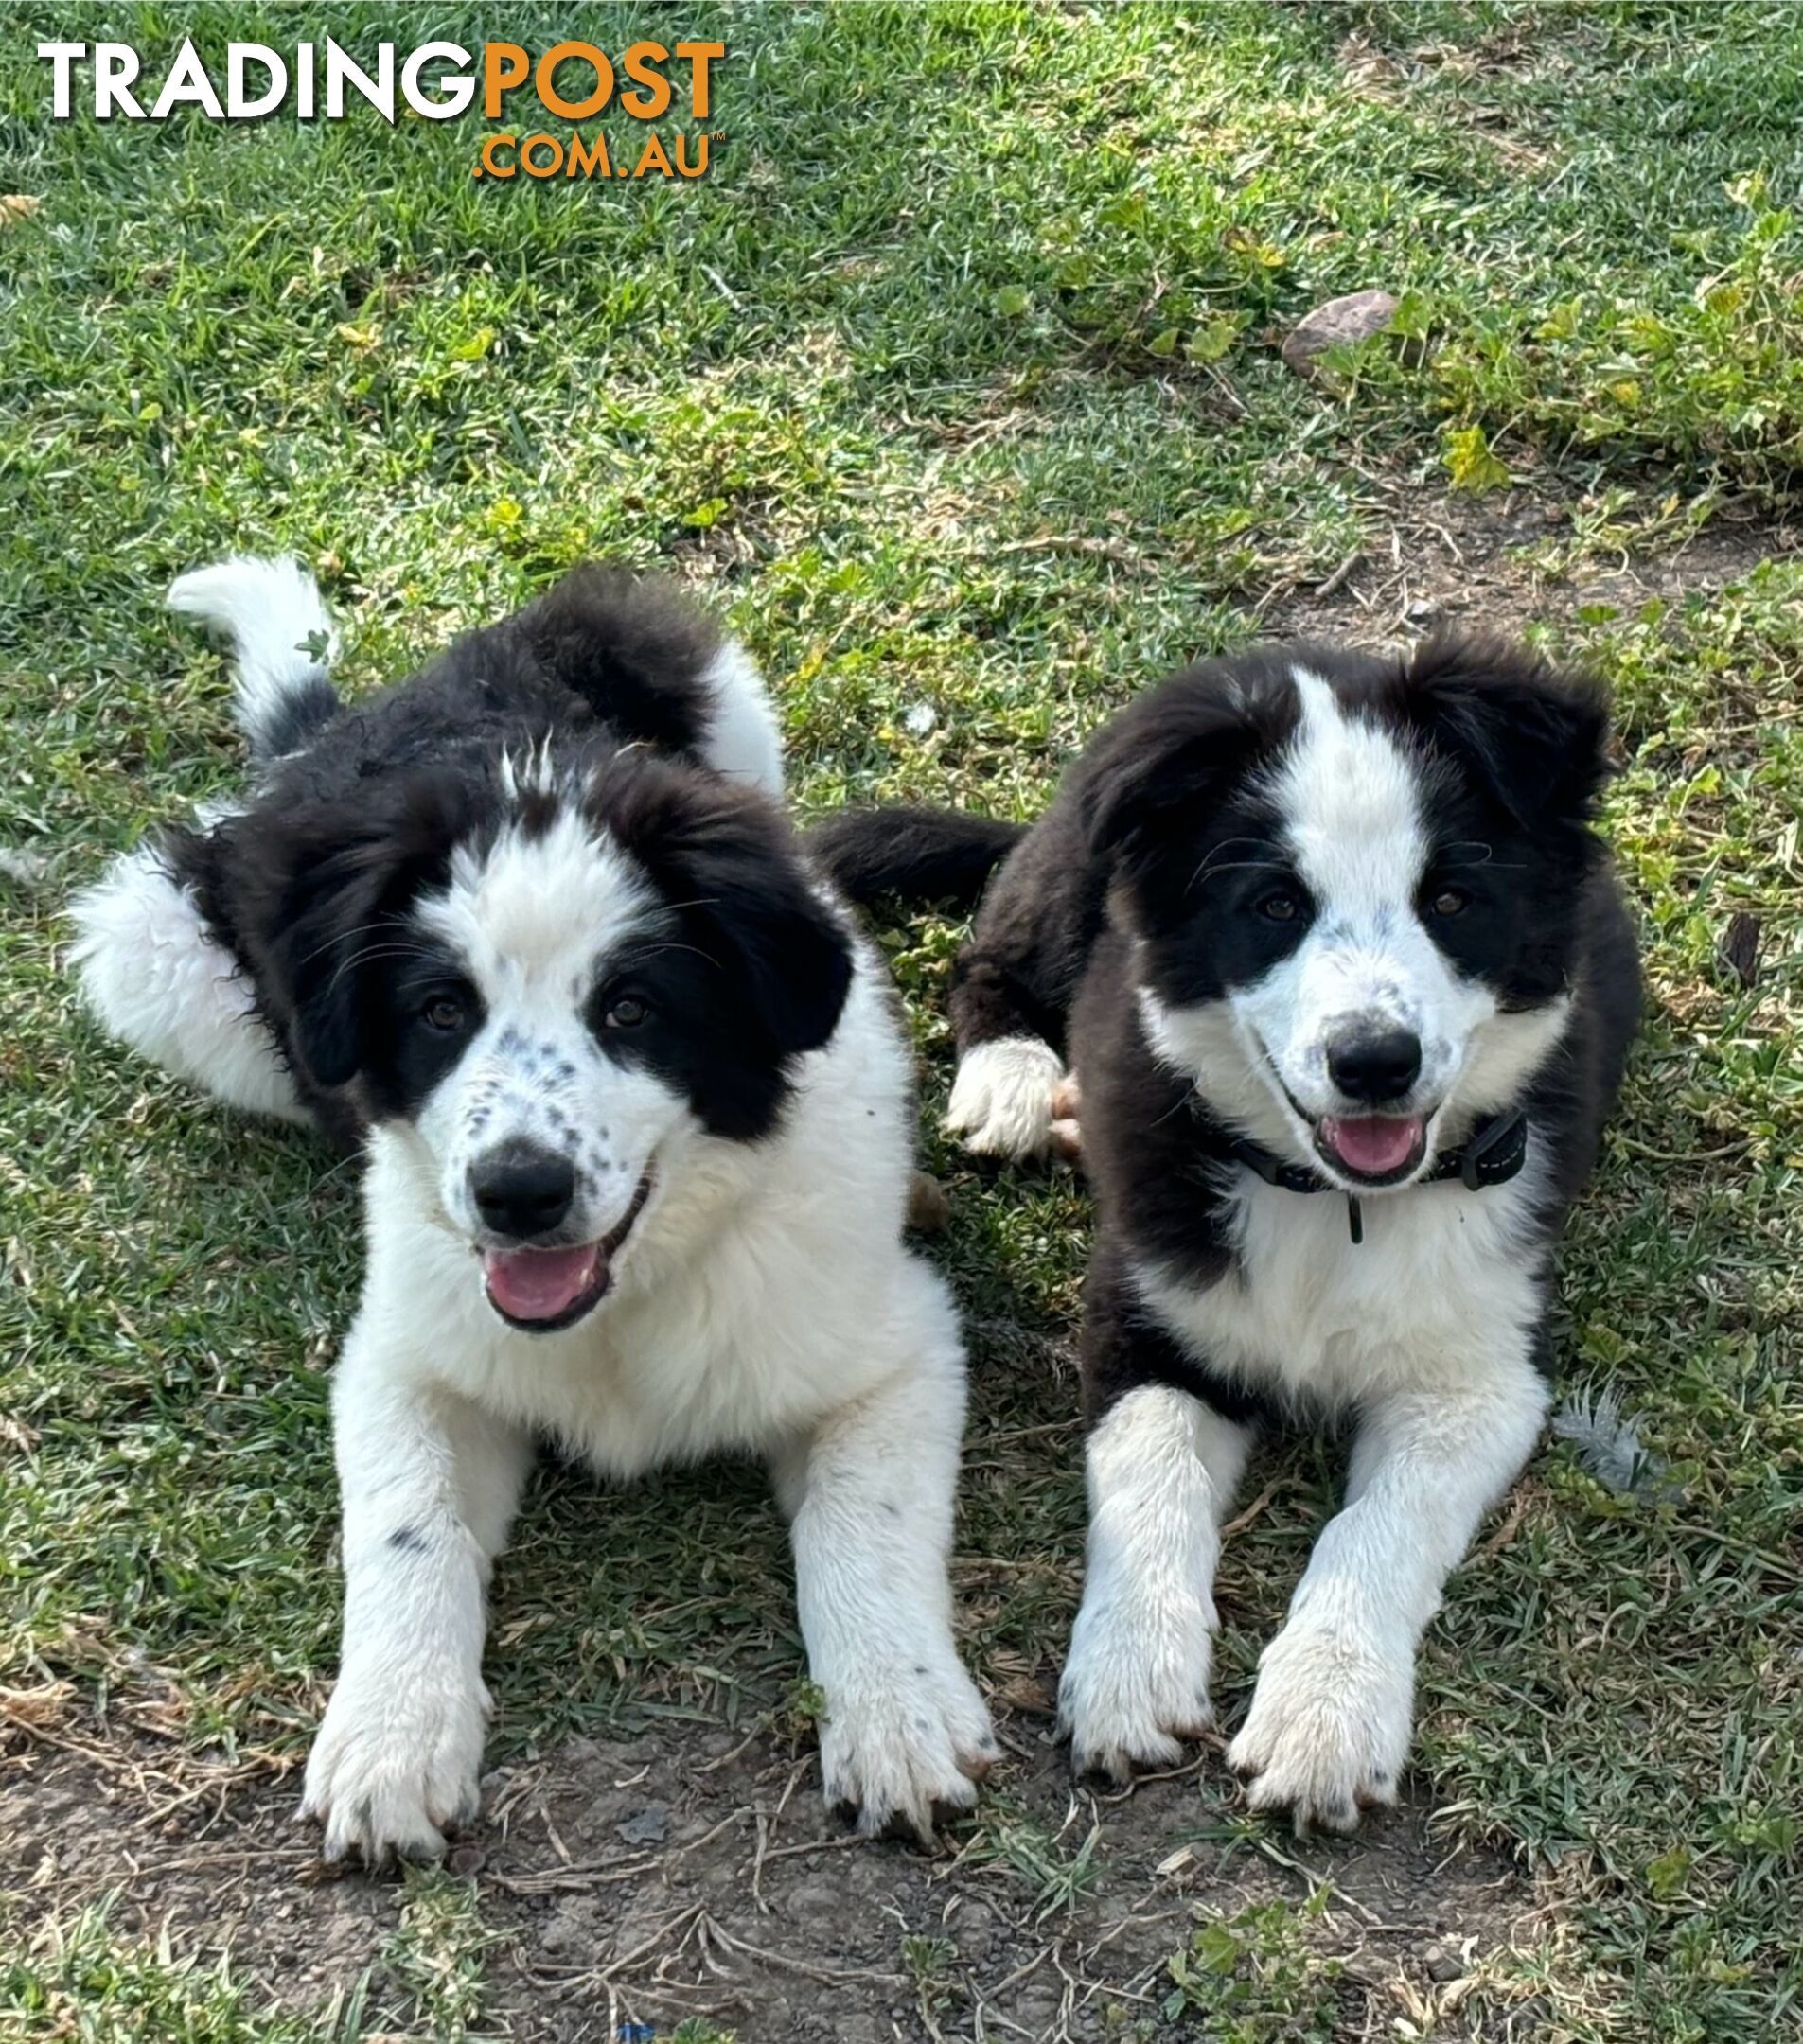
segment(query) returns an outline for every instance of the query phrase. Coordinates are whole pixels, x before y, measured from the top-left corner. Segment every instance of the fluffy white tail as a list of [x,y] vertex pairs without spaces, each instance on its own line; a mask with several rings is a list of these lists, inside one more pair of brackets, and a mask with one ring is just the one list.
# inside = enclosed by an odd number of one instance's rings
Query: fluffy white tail
[[237,658],[235,715],[258,758],[272,758],[293,749],[338,708],[328,668],[338,649],[337,636],[314,577],[292,556],[274,558],[237,555],[180,576],[171,586],[167,601],[172,610],[203,620],[230,641]]

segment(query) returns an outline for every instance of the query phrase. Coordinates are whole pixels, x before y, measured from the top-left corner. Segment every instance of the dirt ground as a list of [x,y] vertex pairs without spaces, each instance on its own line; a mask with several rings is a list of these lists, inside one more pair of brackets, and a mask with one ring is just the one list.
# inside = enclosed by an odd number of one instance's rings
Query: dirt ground
[[1423,491],[1373,474],[1359,482],[1382,506],[1382,537],[1315,582],[1279,581],[1255,607],[1264,629],[1281,638],[1319,637],[1373,645],[1413,641],[1441,625],[1516,635],[1532,626],[1604,604],[1630,612],[1654,598],[1676,603],[1691,592],[1715,590],[1741,577],[1760,562],[1794,555],[1803,535],[1765,518],[1738,522],[1723,517],[1678,544],[1667,537],[1651,548],[1621,539],[1579,537],[1567,503],[1545,503],[1524,489],[1488,500]]
[[[1254,1847],[1234,1824],[1231,1786],[1215,1750],[1180,1772],[1115,1796],[1074,1788],[1046,1723],[1015,1713],[1000,1721],[1009,1759],[994,1782],[1026,1834],[1091,1845],[1092,1879],[1072,1909],[1038,1907],[1016,1867],[891,1841],[862,1841],[822,1807],[811,1752],[726,1733],[663,1732],[615,1744],[575,1740],[542,1761],[495,1770],[486,1784],[484,1821],[451,1862],[476,1883],[484,1919],[504,1938],[486,1957],[492,2028],[522,2040],[582,2044],[638,2021],[665,2035],[685,2016],[705,2015],[747,2039],[1095,2038],[1160,2034],[1165,1964],[1206,1911],[1224,1913],[1331,1878],[1335,1899],[1311,1933],[1346,1968],[1337,1987],[1346,2035],[1392,2035],[1395,2016],[1458,2007],[1476,1965],[1510,1940],[1534,1902],[1527,1883],[1499,1859],[1435,1849],[1420,1806],[1379,1818],[1358,1841],[1296,1842],[1274,1831]],[[182,1954],[222,1955],[278,2001],[305,2006],[351,1987],[396,1929],[404,1892],[398,1877],[322,1870],[311,1836],[295,1828],[293,1781],[167,1783],[41,1745],[17,1753],[0,1785],[0,1859],[6,1886],[55,1894],[60,1911],[113,1894],[115,1929],[168,1938]],[[1517,2006],[1494,2035],[1529,2035],[1530,2012]],[[379,1971],[369,2005],[386,2000]]]

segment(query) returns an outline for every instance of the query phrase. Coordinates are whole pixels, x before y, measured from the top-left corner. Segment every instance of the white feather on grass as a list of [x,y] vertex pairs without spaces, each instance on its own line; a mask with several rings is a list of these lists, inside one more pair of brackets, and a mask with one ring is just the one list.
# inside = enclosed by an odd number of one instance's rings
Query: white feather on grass
[[0,846],[0,879],[22,891],[32,891],[42,886],[47,875],[48,864],[44,855],[37,852]]
[[1619,1395],[1611,1389],[1599,1393],[1580,1392],[1567,1399],[1552,1418],[1553,1436],[1571,1442],[1584,1470],[1613,1492],[1653,1498],[1670,1495],[1676,1488],[1666,1481],[1667,1463],[1641,1444],[1637,1420],[1622,1414]]

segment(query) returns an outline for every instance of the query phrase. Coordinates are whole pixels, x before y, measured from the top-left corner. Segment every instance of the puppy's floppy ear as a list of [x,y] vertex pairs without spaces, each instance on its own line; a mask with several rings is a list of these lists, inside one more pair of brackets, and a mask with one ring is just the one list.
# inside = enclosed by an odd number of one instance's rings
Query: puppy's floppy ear
[[605,801],[608,825],[652,874],[661,893],[679,910],[696,945],[722,969],[727,992],[739,1002],[783,1060],[820,1048],[834,1033],[852,978],[852,940],[839,918],[813,890],[794,838],[780,811],[762,795],[644,752],[628,752],[610,764]]
[[1563,673],[1526,648],[1501,640],[1438,635],[1414,653],[1403,674],[1405,711],[1433,747],[1458,759],[1519,823],[1585,822],[1609,771],[1607,705],[1601,686],[1588,677]]
[[1260,742],[1260,726],[1252,699],[1231,676],[1206,664],[1184,672],[1130,706],[1093,742],[1083,759],[1078,785],[1080,812],[1092,855],[1129,879],[1150,875],[1169,854],[1191,841],[1209,806],[1251,756]]
[[371,963],[415,892],[445,860],[464,815],[455,784],[429,776],[417,781],[351,802],[307,804],[281,818],[254,817],[237,825],[242,855],[255,868],[258,976],[276,995],[271,1005],[286,1018],[292,1049],[320,1086],[346,1085],[366,1065],[370,1028],[362,998]]
[[373,844],[360,843],[323,850],[311,859],[296,858],[284,896],[282,913],[270,931],[265,960],[285,998],[293,1049],[312,1078],[325,1088],[343,1086],[355,1076],[362,1061],[355,945],[375,940],[369,928],[381,896],[382,875]]

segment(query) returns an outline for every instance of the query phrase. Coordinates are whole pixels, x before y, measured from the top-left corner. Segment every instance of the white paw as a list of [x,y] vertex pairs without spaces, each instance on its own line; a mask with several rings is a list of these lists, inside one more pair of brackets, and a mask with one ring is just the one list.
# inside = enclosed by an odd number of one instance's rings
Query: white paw
[[324,1858],[334,1862],[356,1851],[372,1867],[388,1859],[436,1858],[446,1850],[444,1828],[472,1822],[480,1804],[479,1773],[489,1699],[482,1683],[427,1675],[401,1690],[371,1680],[340,1679],[309,1756],[301,1813],[325,1826]]
[[1255,1810],[1291,1809],[1299,1832],[1312,1825],[1346,1832],[1356,1827],[1361,1808],[1395,1803],[1398,1778],[1408,1749],[1412,1714],[1413,1653],[1405,1647],[1389,1649],[1379,1640],[1344,1628],[1291,1623],[1265,1648],[1248,1719],[1228,1752],[1229,1766],[1247,1780],[1247,1801]]
[[963,1136],[966,1148],[976,1154],[1026,1161],[1044,1153],[1052,1140],[1054,1100],[1066,1077],[1061,1058],[1048,1044],[1035,1037],[1016,1036],[981,1044],[967,1053],[959,1065],[945,1123],[946,1131]]
[[904,1824],[925,1841],[932,1840],[934,1808],[968,1809],[976,1801],[977,1784],[999,1755],[986,1706],[949,1646],[943,1653],[903,1665],[866,1664],[853,1668],[847,1681],[827,1685],[826,1717],[820,1735],[823,1790],[828,1806],[857,1806],[859,1830],[874,1836],[894,1824]]
[[1101,1772],[1119,1782],[1130,1779],[1136,1768],[1170,1767],[1182,1760],[1182,1740],[1199,1736],[1212,1722],[1209,1694],[1214,1613],[1210,1599],[1181,1588],[1163,1599],[1099,1587],[1091,1581],[1078,1615],[1059,1693],[1060,1730],[1071,1740],[1071,1763],[1076,1773]]

